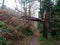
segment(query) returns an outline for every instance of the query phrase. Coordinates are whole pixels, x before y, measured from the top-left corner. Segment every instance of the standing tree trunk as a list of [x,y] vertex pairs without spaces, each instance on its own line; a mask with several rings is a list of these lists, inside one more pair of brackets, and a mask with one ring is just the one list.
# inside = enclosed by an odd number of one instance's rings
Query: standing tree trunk
[[4,0],[3,0],[2,5],[2,9],[4,9]]
[[47,38],[48,36],[47,32],[49,27],[48,18],[48,13],[45,9],[44,14],[44,16],[43,21],[44,19],[43,26],[43,37]]
[[43,37],[47,38],[48,37],[47,33],[48,31],[51,32],[51,21],[52,9],[53,8],[51,0],[46,1],[48,0],[43,0],[43,5],[44,13],[43,17],[44,15],[43,21],[44,19],[43,26]]

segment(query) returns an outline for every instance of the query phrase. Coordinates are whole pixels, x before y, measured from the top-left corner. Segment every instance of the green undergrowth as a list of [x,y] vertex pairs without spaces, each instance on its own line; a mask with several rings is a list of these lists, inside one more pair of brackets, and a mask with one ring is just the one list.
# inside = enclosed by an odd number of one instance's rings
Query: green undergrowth
[[[43,34],[42,36],[43,33],[42,34],[43,29],[42,23],[39,23],[38,26],[39,32],[40,30],[40,35],[38,39],[40,41],[40,45],[57,45],[58,44],[59,45],[59,43],[55,43],[58,42],[60,39],[60,31],[57,30],[56,33],[57,34],[53,37],[52,37],[50,32],[48,32],[48,38],[47,39],[43,37]],[[58,38],[58,39],[57,40],[57,38]]]
[[2,36],[1,32],[2,33],[5,35],[8,35],[8,37],[10,40],[17,41],[23,39],[25,37],[32,36],[33,35],[33,31],[32,30],[28,28],[22,27],[19,25],[17,25],[15,26],[18,33],[16,35],[16,33],[13,29],[11,25],[7,25],[7,24],[1,21],[0,22],[0,45],[15,45],[12,43],[8,43],[6,37]]
[[53,38],[49,35],[47,39],[42,36],[42,34],[40,34],[39,38],[38,38],[40,42],[40,45],[52,45],[57,44],[55,42],[59,41],[57,40],[54,38]]
[[9,43],[7,42],[6,38],[4,38],[0,33],[0,45],[15,45],[13,43]]

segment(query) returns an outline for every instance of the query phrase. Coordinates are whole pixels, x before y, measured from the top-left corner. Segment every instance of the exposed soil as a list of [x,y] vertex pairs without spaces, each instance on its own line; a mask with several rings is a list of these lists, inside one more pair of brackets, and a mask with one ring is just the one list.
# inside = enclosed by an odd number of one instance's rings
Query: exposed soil
[[31,40],[30,45],[39,45],[38,36],[39,38],[39,32],[36,31],[33,36]]

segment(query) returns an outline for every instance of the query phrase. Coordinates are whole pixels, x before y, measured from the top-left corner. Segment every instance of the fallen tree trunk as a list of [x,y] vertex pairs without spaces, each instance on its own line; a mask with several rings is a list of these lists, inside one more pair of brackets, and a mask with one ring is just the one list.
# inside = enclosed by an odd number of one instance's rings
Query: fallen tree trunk
[[43,22],[45,21],[39,18],[32,17],[28,16],[23,16],[21,17],[27,20],[35,21],[39,22]]
[[48,37],[47,33],[49,25],[48,20],[48,14],[45,10],[44,12],[44,18],[43,19],[32,17],[28,16],[24,16],[21,18],[25,18],[24,19],[33,21],[42,22],[43,24],[43,37],[47,38]]

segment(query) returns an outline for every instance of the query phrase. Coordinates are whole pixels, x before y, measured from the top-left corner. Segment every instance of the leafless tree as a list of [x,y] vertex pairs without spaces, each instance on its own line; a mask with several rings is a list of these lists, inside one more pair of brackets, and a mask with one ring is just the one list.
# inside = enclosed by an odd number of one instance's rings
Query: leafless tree
[[2,9],[4,9],[4,6],[5,0],[3,0],[2,3]]

